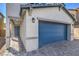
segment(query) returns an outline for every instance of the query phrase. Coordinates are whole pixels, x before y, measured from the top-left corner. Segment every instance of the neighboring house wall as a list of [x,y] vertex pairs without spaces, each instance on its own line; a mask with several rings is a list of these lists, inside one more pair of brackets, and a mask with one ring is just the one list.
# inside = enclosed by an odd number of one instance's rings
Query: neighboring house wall
[[74,39],[79,39],[79,9],[75,9],[73,10],[69,10],[69,11],[73,16],[74,14],[75,19],[76,17],[76,22],[74,24]]
[[[10,46],[10,17],[19,17],[20,6],[21,5],[17,3],[15,4],[11,3],[7,3],[6,6],[7,9],[6,14],[6,20],[7,18],[6,23],[6,48],[7,50]],[[14,18],[14,20],[15,20],[15,19]]]
[[[26,27],[26,39],[24,39],[26,44],[25,48],[26,48],[27,51],[31,51],[37,49],[38,48],[39,40],[39,34],[38,36],[39,32],[38,34],[39,26],[38,28],[39,23],[38,25],[38,20],[41,20],[48,21],[61,23],[68,24],[68,30],[67,39],[69,40],[73,40],[73,28],[72,24],[74,23],[72,19],[72,18],[69,17],[69,15],[67,15],[61,8],[60,11],[58,7],[53,8],[55,7],[51,8],[44,8],[32,9],[32,13],[30,16],[28,11],[25,12],[28,13],[25,17],[26,17],[26,26],[23,27]],[[32,22],[32,18],[34,17],[35,19],[35,23]]]
[[74,28],[74,39],[79,39],[79,28]]
[[15,4],[13,3],[7,3],[7,16],[19,17],[20,8],[20,4],[16,3]]
[[79,39],[79,9],[77,9],[77,17],[76,15],[77,21],[74,26],[75,27],[74,30],[74,37],[75,39]]
[[74,37],[75,39],[79,39],[79,9],[77,9],[77,15],[76,13],[77,17],[76,15],[77,21],[76,23],[75,21],[74,30]]

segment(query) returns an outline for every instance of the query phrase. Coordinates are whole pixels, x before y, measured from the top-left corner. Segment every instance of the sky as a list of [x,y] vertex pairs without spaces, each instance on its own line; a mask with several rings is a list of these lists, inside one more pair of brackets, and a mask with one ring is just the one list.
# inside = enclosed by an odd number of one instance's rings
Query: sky
[[0,3],[0,11],[5,17],[6,15],[6,4],[4,3]]
[[0,12],[5,16],[4,21],[5,24],[6,22],[6,4],[4,3],[0,3]]
[[68,9],[72,9],[79,8],[79,3],[65,3],[65,7]]

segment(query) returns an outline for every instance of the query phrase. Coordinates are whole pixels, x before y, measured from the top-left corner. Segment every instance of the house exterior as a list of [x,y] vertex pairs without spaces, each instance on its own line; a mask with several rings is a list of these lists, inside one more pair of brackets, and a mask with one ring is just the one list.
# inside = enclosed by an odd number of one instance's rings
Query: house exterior
[[[30,3],[32,4],[7,4],[7,10],[8,8],[7,15],[8,13],[7,20],[8,20],[6,25],[10,25],[10,20],[12,20],[14,24],[13,26],[19,26],[17,27],[19,28],[14,32],[20,33],[16,35],[13,37],[17,36],[21,36],[20,37],[23,43],[26,50],[27,51],[32,51],[42,47],[48,44],[61,41],[66,40],[72,41],[73,39],[73,28],[74,28],[73,26],[75,19],[68,11],[68,10],[65,9],[64,4],[48,4],[40,3],[42,4],[36,3],[37,4]],[[7,39],[6,42],[7,48],[9,47],[10,35],[9,31],[11,30],[7,30],[6,35],[7,33],[6,38]],[[11,27],[9,26],[6,28],[8,29]],[[15,8],[19,9],[15,11]],[[14,12],[12,14],[12,12],[14,8]],[[18,30],[20,31],[18,32],[17,30]]]
[[69,9],[69,11],[76,19],[76,20],[74,24],[74,39],[79,39],[79,8],[75,9]]

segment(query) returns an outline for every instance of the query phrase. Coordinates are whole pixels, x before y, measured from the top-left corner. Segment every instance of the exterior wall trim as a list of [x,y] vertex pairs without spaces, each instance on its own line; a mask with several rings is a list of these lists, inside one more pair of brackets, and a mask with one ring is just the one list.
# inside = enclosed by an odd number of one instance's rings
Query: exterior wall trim
[[39,37],[27,37],[28,41],[30,39],[37,39]]

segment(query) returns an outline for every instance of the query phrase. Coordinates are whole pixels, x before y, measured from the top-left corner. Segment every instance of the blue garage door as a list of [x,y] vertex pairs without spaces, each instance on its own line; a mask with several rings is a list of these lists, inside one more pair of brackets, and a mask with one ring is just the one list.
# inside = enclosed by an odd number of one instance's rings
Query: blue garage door
[[67,25],[65,24],[55,23],[43,21],[39,21],[39,47],[41,47],[50,43],[57,42],[57,41],[66,40],[67,38]]

